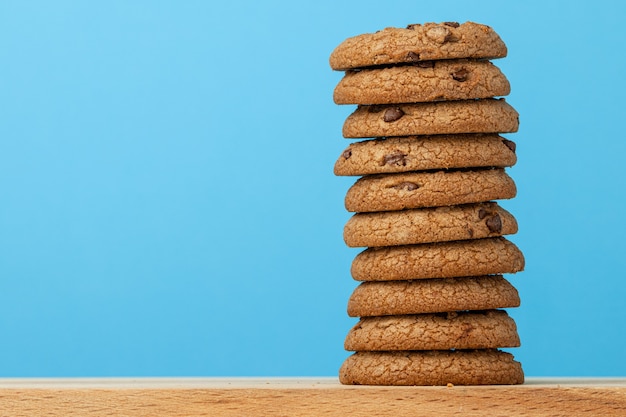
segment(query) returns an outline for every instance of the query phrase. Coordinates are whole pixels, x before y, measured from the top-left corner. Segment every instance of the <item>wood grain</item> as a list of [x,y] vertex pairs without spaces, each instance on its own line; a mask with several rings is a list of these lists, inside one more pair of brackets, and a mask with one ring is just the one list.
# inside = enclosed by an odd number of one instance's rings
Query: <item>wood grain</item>
[[626,379],[530,379],[521,386],[443,387],[388,387],[342,386],[333,378],[267,378],[261,379],[239,378],[129,379],[58,379],[44,380],[22,379],[0,379],[0,416],[175,416],[328,416],[445,416],[451,415],[478,416],[626,416]]

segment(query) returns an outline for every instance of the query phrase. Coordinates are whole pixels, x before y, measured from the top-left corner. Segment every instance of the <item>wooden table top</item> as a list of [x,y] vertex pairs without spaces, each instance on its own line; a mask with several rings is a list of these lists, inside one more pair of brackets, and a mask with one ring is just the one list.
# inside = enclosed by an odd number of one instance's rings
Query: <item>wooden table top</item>
[[626,416],[626,378],[527,378],[526,384],[514,386],[393,387],[340,385],[337,378],[64,378],[56,379],[11,378],[0,380],[0,416],[175,416],[322,416],[326,415],[349,416],[477,416]]

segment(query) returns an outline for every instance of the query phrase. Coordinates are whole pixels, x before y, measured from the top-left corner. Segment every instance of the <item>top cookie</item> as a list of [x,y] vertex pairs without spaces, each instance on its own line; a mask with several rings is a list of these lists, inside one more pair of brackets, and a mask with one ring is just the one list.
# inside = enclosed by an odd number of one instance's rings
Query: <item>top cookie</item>
[[471,22],[461,24],[454,22],[413,24],[403,28],[387,28],[377,32],[360,35],[346,39],[330,54],[330,65],[333,70],[345,70],[372,66],[405,63],[414,63],[420,61],[465,58],[484,58],[489,59],[506,57],[507,51],[506,46],[499,36],[491,27]]

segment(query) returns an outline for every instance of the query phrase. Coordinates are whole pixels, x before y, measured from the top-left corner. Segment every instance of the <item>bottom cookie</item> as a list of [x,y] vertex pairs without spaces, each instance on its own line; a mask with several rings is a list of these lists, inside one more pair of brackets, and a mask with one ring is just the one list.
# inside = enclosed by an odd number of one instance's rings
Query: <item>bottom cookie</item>
[[513,355],[494,349],[487,350],[423,351],[387,352],[358,352],[348,357],[341,367],[339,373],[339,379],[342,384],[351,385],[438,386],[450,384],[459,385],[503,385],[522,384],[524,380],[524,374],[520,363],[514,360]]

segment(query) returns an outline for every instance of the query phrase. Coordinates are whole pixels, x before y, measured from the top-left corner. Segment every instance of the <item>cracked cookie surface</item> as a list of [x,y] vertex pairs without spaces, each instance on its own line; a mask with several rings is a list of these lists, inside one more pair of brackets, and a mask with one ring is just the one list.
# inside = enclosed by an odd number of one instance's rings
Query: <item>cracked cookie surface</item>
[[345,149],[335,163],[334,170],[335,175],[342,176],[356,176],[374,174],[457,168],[498,167],[511,167],[517,162],[515,143],[496,134],[458,134],[452,135],[413,136],[380,138],[352,143]]
[[515,322],[504,310],[488,310],[484,311],[437,313],[413,315],[366,317],[362,318],[349,332],[345,340],[344,346],[347,351],[388,351],[421,350],[476,349],[488,349],[493,348],[516,347],[520,346],[520,341]]
[[365,385],[392,385],[399,386],[422,385],[430,386],[451,384],[456,385],[477,385],[522,384],[524,380],[524,374],[520,363],[514,360],[513,355],[494,349],[487,350],[427,351],[385,352],[357,352],[346,359],[340,368],[339,379],[342,384]]
[[482,238],[513,234],[517,232],[518,228],[517,222],[514,216],[494,202],[484,203],[393,211],[366,213],[357,213],[350,218],[344,227],[343,235],[345,243],[350,247],[372,247],[406,245]]
[[477,169],[475,170],[459,170],[370,175],[359,178],[348,190],[345,197],[345,208],[350,212],[368,212],[389,211],[416,208],[454,205],[483,202],[494,200],[514,198],[517,191],[514,181],[505,173],[504,169]]
[[525,260],[523,254],[516,245],[503,237],[490,238],[412,245],[368,248],[357,255],[352,262],[351,271],[353,279],[360,281],[416,280],[420,279],[514,273],[524,270]]
[[355,68],[402,63],[411,63],[430,60],[465,58],[485,58],[489,59],[505,57],[507,53],[506,45],[495,31],[489,26],[472,22],[467,22],[460,24],[456,22],[413,24],[403,28],[386,28],[377,32],[358,35],[347,39],[337,46],[331,54],[329,60],[331,68],[335,70],[344,70]]
[[519,295],[516,289],[505,279],[499,274],[490,276],[449,278],[397,281],[369,281],[359,284],[354,290],[349,299],[347,309],[349,317],[359,317],[449,312],[468,310],[485,310],[518,307],[520,303]]
[[342,131],[344,138],[367,138],[397,136],[471,133],[506,133],[517,132],[519,125],[519,113],[503,99],[489,99],[432,102],[390,105],[361,105],[351,114],[347,117],[343,125]]
[[333,97],[336,104],[375,104],[412,103],[451,100],[465,100],[504,96],[510,94],[510,84],[499,68],[489,61],[467,60],[446,60],[444,61],[432,61],[419,65],[399,66],[353,71],[348,71],[335,88]]

